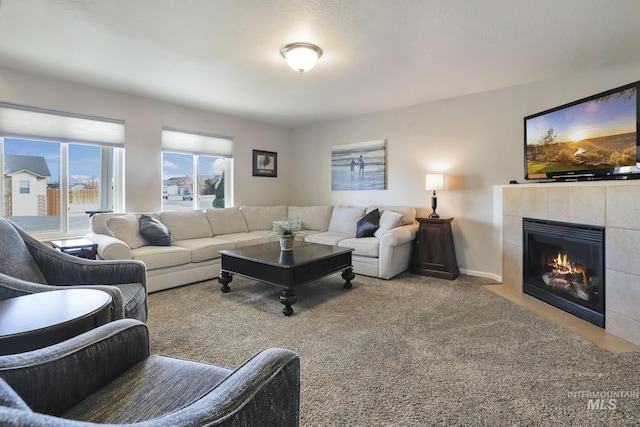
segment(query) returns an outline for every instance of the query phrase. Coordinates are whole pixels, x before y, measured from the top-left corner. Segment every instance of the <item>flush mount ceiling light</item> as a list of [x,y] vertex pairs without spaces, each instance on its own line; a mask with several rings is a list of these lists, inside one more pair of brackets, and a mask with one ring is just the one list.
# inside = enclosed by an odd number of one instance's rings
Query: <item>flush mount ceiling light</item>
[[318,46],[308,43],[299,42],[288,44],[282,47],[280,51],[281,54],[285,59],[290,67],[301,74],[309,70],[315,66],[318,60],[323,54],[322,50]]

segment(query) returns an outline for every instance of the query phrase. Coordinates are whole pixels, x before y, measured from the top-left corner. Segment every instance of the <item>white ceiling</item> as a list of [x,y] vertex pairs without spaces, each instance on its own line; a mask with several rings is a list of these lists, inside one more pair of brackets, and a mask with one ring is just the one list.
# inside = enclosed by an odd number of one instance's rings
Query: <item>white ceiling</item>
[[[29,72],[290,127],[395,108],[562,76],[640,58],[640,0],[199,0],[0,0],[0,67]],[[314,69],[301,76],[288,67],[278,52],[284,44],[301,41],[318,44],[325,53]]]

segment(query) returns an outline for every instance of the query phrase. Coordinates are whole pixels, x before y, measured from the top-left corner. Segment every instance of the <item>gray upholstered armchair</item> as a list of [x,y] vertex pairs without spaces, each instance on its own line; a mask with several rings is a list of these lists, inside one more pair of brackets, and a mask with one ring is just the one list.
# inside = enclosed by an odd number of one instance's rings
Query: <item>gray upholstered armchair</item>
[[113,301],[112,319],[131,318],[146,322],[147,314],[146,265],[140,261],[128,260],[91,260],[78,258],[58,251],[34,238],[19,227],[8,220],[0,218],[0,300],[11,298],[33,293],[55,290],[62,286],[72,286],[95,289],[99,289],[111,295]]
[[300,368],[298,355],[288,350],[275,348],[262,351],[234,370],[214,365],[158,355],[150,355],[148,330],[145,324],[135,320],[125,319],[110,323],[58,344],[39,350],[0,357],[0,425],[16,427],[30,426],[79,427],[99,424],[149,426],[299,426]]

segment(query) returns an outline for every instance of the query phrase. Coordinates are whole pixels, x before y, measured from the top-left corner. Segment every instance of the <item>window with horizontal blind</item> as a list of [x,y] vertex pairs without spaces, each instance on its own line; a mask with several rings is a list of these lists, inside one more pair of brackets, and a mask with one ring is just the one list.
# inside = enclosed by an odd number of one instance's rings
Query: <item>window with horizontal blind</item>
[[[16,223],[29,232],[51,237],[89,230],[89,212],[119,210],[123,203],[123,176],[118,171],[122,171],[124,139],[124,121],[69,113],[10,104],[0,103],[0,160],[4,167],[4,178],[0,184],[2,188],[2,215]],[[26,181],[28,185],[28,191],[24,191]]]
[[229,172],[232,166],[233,142],[231,138],[208,134],[174,129],[163,127],[162,132],[163,163],[162,204],[162,210],[183,210],[215,208],[222,208],[233,205],[232,196],[232,185]]

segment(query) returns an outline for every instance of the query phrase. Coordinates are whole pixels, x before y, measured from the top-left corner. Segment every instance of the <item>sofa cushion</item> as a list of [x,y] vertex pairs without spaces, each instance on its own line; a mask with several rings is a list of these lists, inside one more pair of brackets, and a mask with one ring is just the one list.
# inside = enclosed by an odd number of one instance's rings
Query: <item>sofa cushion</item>
[[374,237],[366,237],[362,238],[352,238],[341,240],[337,245],[341,247],[353,248],[354,250],[353,255],[357,255],[369,257],[378,258],[379,256],[379,252],[380,240]]
[[273,236],[272,236],[267,233],[259,231],[249,233],[233,233],[221,235],[216,235],[215,238],[221,240],[233,243],[236,248],[252,245],[266,243],[270,241]]
[[294,220],[300,221],[304,230],[321,231],[327,231],[330,223],[333,206],[329,205],[330,206],[313,206],[307,207],[289,206],[287,214],[287,218]]
[[240,209],[245,219],[248,231],[265,230],[271,230],[274,221],[285,219],[287,214],[287,206],[281,205],[283,206],[272,206],[268,207],[258,206],[242,206]]
[[334,246],[338,246],[339,242],[354,236],[348,236],[342,233],[328,231],[326,232],[317,233],[310,235],[306,235],[304,239],[306,242],[322,244]]
[[380,217],[378,209],[374,209],[361,218],[357,223],[356,238],[373,237],[375,232],[379,227],[379,221]]
[[247,224],[242,213],[239,208],[228,208],[218,209],[210,208],[205,211],[205,215],[209,223],[211,229],[214,236],[225,234],[238,233],[244,233],[248,232]]
[[380,225],[378,229],[374,234],[375,237],[379,239],[382,235],[388,231],[401,225],[404,214],[387,209],[382,212],[382,214],[380,217]]
[[354,237],[356,234],[357,222],[361,219],[365,212],[365,208],[353,206],[336,206],[333,210],[328,231],[347,235],[347,237]]
[[403,217],[400,225],[407,225],[414,224],[416,215],[416,209],[410,206],[372,206],[367,208],[367,213],[374,209],[378,208],[381,214],[385,210],[390,210],[396,212],[402,213]]
[[198,238],[194,239],[190,239],[177,241],[172,242],[176,246],[188,249],[191,254],[191,262],[200,262],[208,260],[215,259],[220,257],[219,250],[226,249],[233,249],[235,245],[231,242],[215,238]]
[[165,211],[160,213],[160,219],[163,224],[166,225],[171,233],[172,240],[175,241],[198,238],[204,238],[213,236],[212,232],[204,212],[200,210],[189,210],[187,211]]
[[107,235],[111,236],[110,232],[106,226],[106,220],[111,217],[117,215],[117,214],[98,213],[90,216],[90,230],[95,233],[100,234]]
[[127,214],[125,215],[113,216],[106,219],[106,226],[112,236],[122,241],[129,246],[130,249],[136,249],[148,244],[139,232],[139,216],[135,214]]
[[167,246],[171,245],[170,232],[166,226],[158,221],[158,220],[147,215],[141,215],[139,221],[139,233],[149,244],[159,246]]
[[144,262],[148,270],[175,266],[187,264],[191,262],[191,254],[189,250],[182,247],[172,246],[144,246],[139,248],[132,250],[133,259],[139,260]]
[[94,233],[112,236],[106,224],[107,219],[117,216],[128,215],[123,213],[98,213],[90,216],[90,230],[94,232]]

